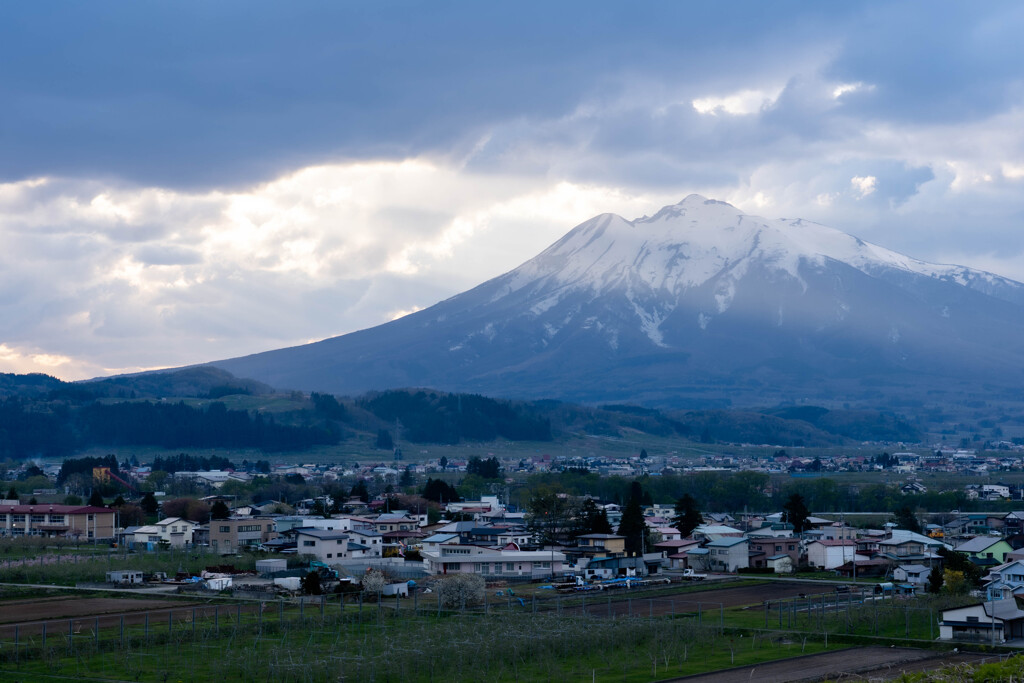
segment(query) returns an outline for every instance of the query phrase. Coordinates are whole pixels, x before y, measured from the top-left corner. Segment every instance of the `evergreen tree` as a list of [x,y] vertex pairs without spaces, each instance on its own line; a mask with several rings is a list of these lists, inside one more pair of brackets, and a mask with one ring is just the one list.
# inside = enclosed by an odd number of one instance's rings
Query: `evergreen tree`
[[675,528],[680,532],[683,537],[689,537],[697,526],[703,523],[703,518],[698,508],[696,500],[691,495],[687,493],[677,500],[675,504],[675,515],[672,520]]
[[222,500],[217,500],[212,504],[210,511],[211,519],[220,520],[229,518],[231,513],[227,505]]
[[629,498],[623,510],[623,514],[618,530],[618,534],[625,537],[625,549],[627,556],[636,556],[644,553],[647,528],[643,515],[641,502],[643,498],[642,486],[634,480],[631,484]]
[[37,499],[34,496],[29,499],[28,504],[31,505],[37,505],[38,503]]
[[808,526],[809,511],[806,505],[804,498],[798,493],[792,493],[783,507],[783,521],[792,524],[794,528],[794,533],[799,534],[806,530]]
[[126,505],[126,501],[124,500],[123,496],[119,494],[115,499],[111,505],[113,507],[122,507]]
[[102,495],[99,489],[94,489],[88,501],[88,506],[104,507],[104,500]]
[[896,514],[896,522],[899,528],[917,533],[921,533],[921,527],[913,511],[910,507],[905,505],[898,510]]
[[580,528],[581,534],[612,534],[612,529],[608,520],[606,511],[602,508],[598,508],[593,499],[587,498],[584,502],[581,508],[581,523]]
[[369,502],[369,491],[365,481],[360,479],[352,488],[350,493],[350,497],[359,498],[363,503]]
[[15,488],[12,486],[9,490],[6,496],[6,499],[10,500],[19,501],[19,496]]
[[936,594],[940,592],[942,588],[944,579],[943,574],[937,566],[932,568],[931,572],[929,573],[926,588],[927,592]]
[[152,516],[157,514],[159,507],[154,495],[152,492],[146,492],[141,500],[140,505],[146,515]]
[[414,485],[414,477],[411,470],[411,466],[404,468],[401,474],[398,483],[400,487],[408,487]]
[[375,445],[376,448],[384,450],[392,450],[394,447],[393,439],[388,430],[380,429],[377,434]]

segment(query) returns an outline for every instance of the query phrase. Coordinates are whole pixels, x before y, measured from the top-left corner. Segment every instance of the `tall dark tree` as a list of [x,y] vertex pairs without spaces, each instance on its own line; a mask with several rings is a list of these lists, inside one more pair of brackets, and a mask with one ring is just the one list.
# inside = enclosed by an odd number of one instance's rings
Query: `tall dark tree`
[[941,592],[944,580],[943,573],[939,567],[935,565],[932,569],[927,578],[927,584],[926,588],[927,592],[935,594]]
[[88,501],[88,505],[93,506],[100,507],[104,507],[104,500],[102,495],[99,489],[94,489]]
[[19,496],[15,488],[12,486],[9,490],[6,496],[6,499],[10,500],[19,501]]
[[365,481],[363,480],[358,480],[353,486],[350,493],[350,497],[359,498],[363,503],[369,502],[369,491]]
[[159,507],[154,495],[152,492],[146,492],[140,502],[140,506],[146,515],[152,516],[157,514]]
[[411,470],[411,466],[407,466],[402,472],[399,478],[398,483],[399,487],[407,487],[412,486],[415,482],[413,474]]
[[211,519],[218,520],[229,519],[231,512],[228,506],[222,500],[216,500],[211,507],[210,512]]
[[689,537],[697,526],[703,523],[703,518],[699,509],[695,498],[688,493],[677,500],[675,504],[675,515],[673,518],[673,526],[680,532],[683,537]]
[[618,530],[618,534],[625,537],[625,549],[627,556],[637,556],[644,552],[647,539],[647,526],[643,516],[642,506],[643,492],[640,483],[635,481],[631,483],[629,496],[623,511],[622,518]]
[[593,499],[588,498],[582,503],[580,515],[581,520],[580,529],[580,534],[610,534],[613,532],[605,510],[597,506]]
[[916,516],[913,511],[909,506],[905,505],[900,508],[896,514],[896,522],[899,528],[911,531],[917,533],[921,533],[921,526]]
[[808,527],[808,520],[810,515],[804,499],[799,493],[792,493],[783,506],[783,521],[792,524],[794,528],[794,533],[803,533]]

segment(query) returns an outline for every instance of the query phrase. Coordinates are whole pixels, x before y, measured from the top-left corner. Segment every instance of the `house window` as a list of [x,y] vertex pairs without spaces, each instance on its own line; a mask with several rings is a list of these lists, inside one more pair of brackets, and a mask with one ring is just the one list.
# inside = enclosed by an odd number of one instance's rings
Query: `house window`
[[978,623],[979,621],[979,617],[975,616],[968,616],[967,618],[966,616],[966,621],[970,623]]
[[23,523],[25,520],[25,515],[23,514],[13,514],[12,517],[12,522],[17,523]]
[[31,517],[31,523],[45,523],[45,515],[33,514]]
[[775,551],[779,553],[782,549],[782,545],[776,545],[775,547]]
[[315,541],[303,541],[303,546],[306,547],[315,547],[316,543]]
[[222,533],[230,533],[230,526],[219,526],[219,532]]
[[50,515],[50,522],[53,524],[64,524],[65,519],[63,515]]
[[788,546],[788,550],[791,551],[795,550],[795,545],[793,544],[789,544]]
[[327,553],[326,557],[329,559],[332,558],[332,554],[331,553]]
[[506,563],[505,567],[506,571],[514,571],[514,563]]

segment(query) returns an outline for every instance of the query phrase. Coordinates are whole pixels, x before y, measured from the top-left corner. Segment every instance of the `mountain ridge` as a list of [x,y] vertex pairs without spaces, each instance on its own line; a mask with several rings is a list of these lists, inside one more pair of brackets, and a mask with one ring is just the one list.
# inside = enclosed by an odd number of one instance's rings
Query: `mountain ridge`
[[649,216],[630,221],[614,214],[601,214],[584,222],[521,266],[428,308],[383,325],[315,343],[210,363],[214,366],[279,387],[353,394],[369,390],[414,386],[527,398],[549,397],[588,402],[623,401],[685,407],[713,395],[714,401],[752,405],[812,396],[839,398],[856,394],[865,381],[888,385],[953,386],[999,380],[1010,390],[1024,363],[1024,353],[1016,342],[1024,332],[1024,285],[1007,278],[957,265],[928,264],[828,227],[800,219],[765,219],[743,213],[727,203],[692,195]]

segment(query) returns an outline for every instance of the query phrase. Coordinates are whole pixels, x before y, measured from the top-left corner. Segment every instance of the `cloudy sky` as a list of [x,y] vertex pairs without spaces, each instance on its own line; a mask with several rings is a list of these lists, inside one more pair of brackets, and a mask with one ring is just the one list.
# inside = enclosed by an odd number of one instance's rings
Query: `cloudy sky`
[[965,264],[1024,280],[1024,4],[1016,2],[746,2],[270,2],[6,2],[0,9],[0,372],[42,371],[68,380],[225,358],[344,334],[422,308],[519,265],[591,215],[607,211],[637,218],[696,191],[761,216],[811,218],[925,260]]

